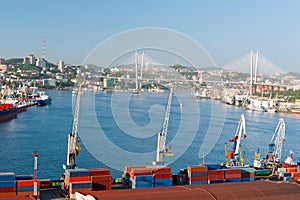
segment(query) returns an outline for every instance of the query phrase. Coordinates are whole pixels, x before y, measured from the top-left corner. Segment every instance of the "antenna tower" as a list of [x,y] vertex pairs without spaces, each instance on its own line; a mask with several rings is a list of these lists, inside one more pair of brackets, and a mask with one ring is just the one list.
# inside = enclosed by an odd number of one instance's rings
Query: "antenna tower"
[[46,39],[44,35],[43,37],[43,42],[42,55],[42,59],[45,60],[46,52]]

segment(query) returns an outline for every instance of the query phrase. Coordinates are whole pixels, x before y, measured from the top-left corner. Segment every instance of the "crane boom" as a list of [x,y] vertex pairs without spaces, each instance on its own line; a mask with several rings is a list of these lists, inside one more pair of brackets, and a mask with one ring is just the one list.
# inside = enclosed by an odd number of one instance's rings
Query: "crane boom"
[[68,144],[67,161],[66,165],[63,167],[66,169],[74,169],[76,166],[75,161],[75,157],[78,153],[78,150],[82,149],[80,147],[79,141],[80,143],[80,139],[81,138],[77,137],[78,129],[78,122],[80,106],[81,90],[81,86],[80,84],[77,93],[75,93],[76,97],[75,98],[75,107],[72,126],[72,131],[69,135],[68,133]]
[[163,162],[164,160],[165,153],[170,153],[168,152],[167,152],[165,147],[167,132],[169,120],[170,113],[172,101],[173,96],[173,92],[174,86],[172,85],[169,92],[168,100],[165,114],[163,126],[162,130],[158,133],[157,153],[156,158],[156,163]]
[[[235,135],[229,141],[229,142],[233,142],[233,151],[229,152],[230,155],[228,157],[228,153],[227,151],[226,158],[226,163],[229,163],[229,165],[234,166],[243,166],[244,164],[244,159],[242,155],[241,144],[242,133],[244,138],[246,138],[246,137],[245,118],[243,114],[241,114],[239,122]],[[227,146],[225,142],[225,154],[227,150]],[[227,160],[230,159],[230,162]]]
[[279,161],[281,160],[282,146],[282,142],[286,141],[285,140],[285,123],[283,118],[280,118],[274,133],[269,144],[269,150],[273,157],[274,157],[275,161]]

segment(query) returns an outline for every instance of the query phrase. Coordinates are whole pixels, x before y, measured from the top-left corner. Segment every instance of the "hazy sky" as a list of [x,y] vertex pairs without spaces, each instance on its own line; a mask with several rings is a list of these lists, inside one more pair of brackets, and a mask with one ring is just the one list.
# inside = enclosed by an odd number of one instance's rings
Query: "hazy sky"
[[259,52],[286,71],[295,71],[300,72],[300,65],[299,60],[300,56],[300,0],[224,0],[141,0],[92,0],[88,1],[54,0],[11,0],[9,1],[1,1],[0,18],[0,57],[8,58],[15,57],[23,57],[29,53],[33,53],[40,58],[42,49],[42,37],[46,35],[46,59],[54,63],[60,60],[73,64],[80,64],[91,50],[101,42],[111,36],[130,29],[144,27],[159,27],[171,29],[184,33],[200,43],[209,53],[217,65],[223,65],[247,53],[252,49]]

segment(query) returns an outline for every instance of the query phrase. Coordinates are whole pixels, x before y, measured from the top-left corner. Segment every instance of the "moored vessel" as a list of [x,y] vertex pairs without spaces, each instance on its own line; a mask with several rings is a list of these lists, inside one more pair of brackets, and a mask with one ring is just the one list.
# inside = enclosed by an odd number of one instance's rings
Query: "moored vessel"
[[13,104],[7,103],[1,103],[0,106],[0,122],[6,121],[17,117],[17,109]]
[[36,98],[35,101],[36,99],[37,106],[43,106],[51,104],[52,100],[50,96],[46,95],[45,92],[40,92],[39,97]]

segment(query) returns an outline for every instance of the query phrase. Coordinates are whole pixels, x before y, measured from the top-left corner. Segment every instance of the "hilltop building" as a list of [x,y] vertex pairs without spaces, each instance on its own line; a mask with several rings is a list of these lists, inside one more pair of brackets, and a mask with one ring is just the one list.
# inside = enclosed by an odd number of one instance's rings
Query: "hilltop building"
[[64,62],[63,61],[59,61],[57,65],[58,66],[58,70],[61,72],[63,72],[64,64]]
[[24,58],[23,63],[24,64],[29,64],[33,65],[36,64],[36,59],[34,55],[35,54],[29,54],[28,56]]
[[46,61],[42,58],[37,58],[36,62],[36,66],[43,68],[46,67]]

